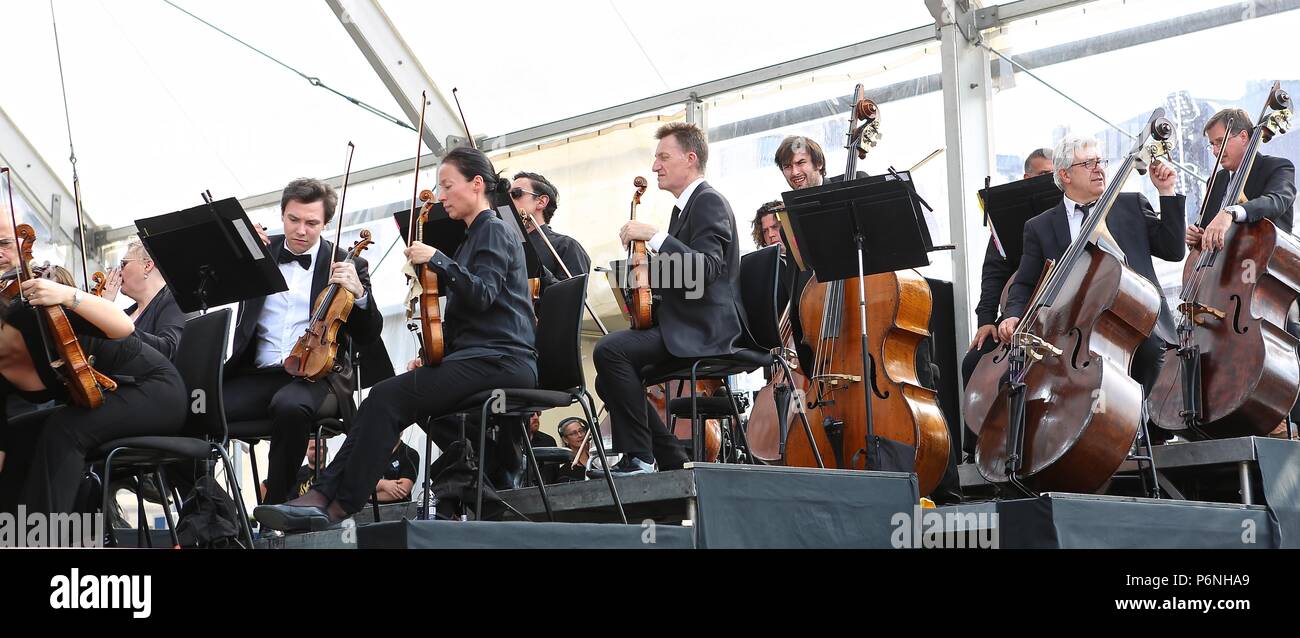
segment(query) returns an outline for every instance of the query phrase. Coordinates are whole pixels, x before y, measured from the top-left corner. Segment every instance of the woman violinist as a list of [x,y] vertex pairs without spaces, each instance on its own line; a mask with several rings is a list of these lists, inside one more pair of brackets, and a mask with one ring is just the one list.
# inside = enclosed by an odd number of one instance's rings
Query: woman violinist
[[[359,409],[344,445],[307,494],[281,505],[265,505],[255,509],[255,517],[265,526],[283,531],[322,529],[339,523],[364,507],[402,431],[410,424],[446,414],[467,396],[494,388],[535,387],[537,380],[534,322],[523,249],[504,222],[492,211],[491,194],[509,191],[509,182],[500,178],[483,152],[468,148],[457,148],[447,154],[438,170],[438,197],[450,217],[465,222],[468,234],[453,257],[415,241],[404,251],[411,264],[433,268],[447,300],[444,316],[445,355],[438,366],[426,366],[418,359],[411,362],[406,373],[376,384]],[[447,421],[438,421],[433,428],[451,427]],[[446,432],[429,432],[437,442]]]
[[[186,406],[185,388],[178,372],[166,358],[134,336],[130,318],[111,302],[47,278],[30,278],[20,284],[21,293],[0,306],[0,406],[4,406],[12,394],[34,403],[54,400],[68,404],[30,414],[10,422],[5,408],[0,408],[0,448],[6,452],[0,462],[0,511],[14,511],[21,502],[32,512],[72,513],[87,454],[106,441],[129,436],[175,434],[182,428]],[[60,376],[49,364],[37,308],[62,306],[86,356],[93,356],[95,368],[118,383],[116,391],[104,392],[103,404],[94,409],[68,403],[69,394]],[[19,264],[14,228],[8,211],[0,205],[0,269],[9,270]]]

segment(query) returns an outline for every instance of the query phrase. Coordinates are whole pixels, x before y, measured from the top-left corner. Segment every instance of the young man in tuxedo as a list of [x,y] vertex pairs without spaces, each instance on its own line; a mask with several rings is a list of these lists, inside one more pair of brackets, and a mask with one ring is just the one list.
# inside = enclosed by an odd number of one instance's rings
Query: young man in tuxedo
[[[352,262],[345,261],[347,253],[319,235],[334,218],[338,198],[333,188],[320,180],[304,178],[291,181],[284,189],[281,202],[283,234],[269,239],[259,226],[259,236],[276,258],[289,288],[285,291],[241,303],[230,358],[226,363],[224,389],[226,417],[230,423],[268,419],[273,423],[267,479],[266,503],[280,503],[294,496],[296,473],[318,413],[331,393],[346,423],[355,409],[350,397],[354,384],[351,350],[372,343],[380,337],[383,321],[377,303],[373,301],[366,260],[359,257]],[[335,372],[316,382],[288,375],[282,364],[308,326],[316,298],[325,287],[337,283],[357,298],[348,321],[340,330]]]
[[[615,446],[624,457],[609,470],[615,477],[648,473],[660,469],[679,469],[687,460],[682,444],[668,431],[645,397],[641,367],[676,358],[734,354],[744,323],[739,294],[739,257],[737,225],[728,201],[703,179],[709,150],[703,132],[693,124],[675,123],[660,128],[652,169],[656,174],[658,187],[673,194],[677,201],[666,231],[641,221],[628,221],[620,231],[620,242],[643,241],[659,256],[650,266],[667,275],[693,273],[698,281],[672,281],[673,277],[659,277],[655,310],[657,325],[645,330],[623,330],[601,338],[595,349],[596,389],[611,414]],[[693,268],[678,268],[672,274],[664,264],[692,262]]]

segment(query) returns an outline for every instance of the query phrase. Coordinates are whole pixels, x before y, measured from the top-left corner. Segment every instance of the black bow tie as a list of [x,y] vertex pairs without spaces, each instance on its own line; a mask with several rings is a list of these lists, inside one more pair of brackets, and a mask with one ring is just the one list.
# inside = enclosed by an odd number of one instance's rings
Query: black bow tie
[[287,250],[282,248],[278,257],[278,263],[285,264],[296,262],[305,270],[309,270],[311,266],[311,255],[308,254],[296,255]]

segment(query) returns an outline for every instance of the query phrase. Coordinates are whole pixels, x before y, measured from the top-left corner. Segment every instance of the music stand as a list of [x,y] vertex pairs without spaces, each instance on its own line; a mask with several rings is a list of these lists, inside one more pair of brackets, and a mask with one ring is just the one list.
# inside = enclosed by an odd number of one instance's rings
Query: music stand
[[979,190],[978,195],[984,215],[984,224],[989,227],[999,252],[1007,262],[1017,266],[1023,254],[1023,232],[1026,221],[1052,208],[1061,201],[1063,193],[1056,185],[1051,175],[1043,175]]
[[[467,235],[467,228],[464,222],[450,217],[441,203],[435,203],[430,209],[428,217],[423,227],[424,243],[449,256],[453,256]],[[490,197],[494,200],[494,211],[506,224],[524,248],[529,279],[541,277],[541,263],[532,244],[526,240],[522,221],[507,194],[494,194]],[[411,210],[404,209],[395,212],[393,216],[398,226],[403,242],[409,244],[409,223]]]
[[811,267],[819,282],[832,282],[858,277],[860,327],[862,343],[863,384],[867,417],[866,458],[868,469],[913,472],[915,468],[915,449],[911,446],[877,436],[874,430],[872,372],[873,362],[868,350],[867,313],[865,275],[929,266],[928,252],[934,250],[921,210],[922,203],[908,182],[908,174],[896,173],[782,193],[795,246],[801,249],[790,251],[802,260],[801,266]]
[[288,286],[279,268],[236,199],[210,201],[191,209],[135,220],[141,241],[157,266],[181,310],[185,312],[207,311],[209,307],[239,302],[284,291]]

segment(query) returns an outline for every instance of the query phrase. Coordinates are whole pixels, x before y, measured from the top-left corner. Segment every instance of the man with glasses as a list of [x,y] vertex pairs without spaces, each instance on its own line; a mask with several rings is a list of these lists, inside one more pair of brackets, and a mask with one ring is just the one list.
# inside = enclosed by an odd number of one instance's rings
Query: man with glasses
[[[1023,255],[1009,290],[1005,318],[999,326],[999,337],[1004,343],[1010,339],[1027,307],[1030,297],[1048,259],[1059,259],[1078,236],[1093,206],[1107,186],[1106,160],[1099,155],[1097,140],[1067,135],[1056,147],[1053,154],[1054,180],[1064,193],[1063,201],[1052,209],[1030,219],[1025,226]],[[1159,291],[1163,290],[1152,264],[1152,256],[1169,261],[1180,261],[1185,255],[1182,230],[1185,217],[1185,196],[1175,194],[1175,172],[1163,163],[1155,162],[1149,167],[1149,177],[1160,195],[1158,215],[1141,193],[1120,193],[1105,223],[1129,267],[1149,280]],[[1144,398],[1150,391],[1163,363],[1166,343],[1176,343],[1175,320],[1162,294],[1159,318],[1152,334],[1137,348],[1129,375],[1142,384]],[[1152,439],[1168,438],[1167,434],[1152,432]]]
[[[555,232],[550,225],[558,205],[558,191],[552,183],[539,173],[519,172],[514,177],[509,193],[520,213],[527,214],[532,221],[529,227],[529,240],[534,246],[542,265],[559,281],[591,271],[591,260],[579,242],[572,237]],[[569,273],[565,273],[538,234],[539,229],[554,248]]]
[[[1258,153],[1249,169],[1244,190],[1245,202],[1220,208],[1229,183],[1241,166],[1253,128],[1251,116],[1242,109],[1229,108],[1218,111],[1202,130],[1209,142],[1209,150],[1217,156],[1222,150],[1221,169],[1215,177],[1204,216],[1186,229],[1185,240],[1189,248],[1223,248],[1228,229],[1235,223],[1253,224],[1265,219],[1271,220],[1281,231],[1292,232],[1294,204],[1296,197],[1295,167],[1290,160]],[[1289,314],[1286,329],[1292,335],[1300,338],[1300,326],[1293,311]],[[1291,409],[1291,422],[1300,423],[1300,402]],[[1285,423],[1278,429],[1285,432]]]

